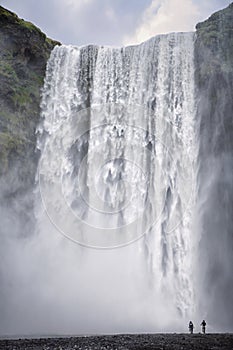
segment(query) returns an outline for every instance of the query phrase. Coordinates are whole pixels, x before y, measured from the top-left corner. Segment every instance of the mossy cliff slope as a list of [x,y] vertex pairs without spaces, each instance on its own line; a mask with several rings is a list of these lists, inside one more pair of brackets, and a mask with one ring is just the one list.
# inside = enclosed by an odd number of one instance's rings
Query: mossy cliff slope
[[[14,168],[18,164],[18,179],[24,187],[30,186],[34,179],[36,161],[35,148],[35,128],[38,122],[39,116],[40,90],[43,84],[43,80],[45,73],[46,63],[52,49],[58,42],[48,39],[45,34],[32,24],[19,18],[13,13],[0,6],[0,175],[8,175],[14,163]],[[13,194],[20,186],[14,186],[11,182],[10,193]]]
[[233,168],[233,2],[225,9],[214,14],[206,21],[197,25],[195,48],[196,85],[197,101],[197,116],[198,128],[197,133],[199,141],[198,198],[198,212],[197,216],[198,226],[198,234],[200,234],[199,261],[201,267],[199,272],[200,284],[199,292],[202,299],[201,312],[205,312],[207,319],[215,320],[216,329],[223,330],[232,329],[233,319],[233,313],[228,312],[233,302],[233,275],[232,271],[233,261],[233,217],[232,213],[233,203],[233,178],[232,174]]
[[45,74],[46,68],[46,63],[54,46],[59,43],[49,39],[36,27],[32,24],[20,19],[13,13],[0,6],[0,223],[0,237],[11,237],[31,234],[34,220],[33,209],[33,188],[38,160],[38,155],[35,150],[36,146],[36,138],[35,131],[40,115],[40,92]]

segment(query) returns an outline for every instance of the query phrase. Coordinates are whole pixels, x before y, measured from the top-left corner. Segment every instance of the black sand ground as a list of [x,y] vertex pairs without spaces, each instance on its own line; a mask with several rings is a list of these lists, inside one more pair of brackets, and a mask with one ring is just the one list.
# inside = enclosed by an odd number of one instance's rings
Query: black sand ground
[[233,350],[233,334],[205,334],[207,335],[197,334],[192,335],[186,334],[136,334],[132,335],[117,335],[95,336],[80,337],[60,338],[25,339],[14,340],[12,339],[0,340],[0,349],[9,350],[28,350],[30,349],[37,350],[41,349],[46,350],[97,350],[113,350],[133,349],[137,350],[142,349],[166,350],[170,349],[175,350],[216,350],[220,349],[229,350]]

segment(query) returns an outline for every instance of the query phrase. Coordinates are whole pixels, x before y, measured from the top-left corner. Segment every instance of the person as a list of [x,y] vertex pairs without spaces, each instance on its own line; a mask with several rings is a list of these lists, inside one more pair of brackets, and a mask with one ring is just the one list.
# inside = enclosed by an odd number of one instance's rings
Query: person
[[201,324],[202,328],[202,333],[205,334],[206,324],[205,320],[203,320]]
[[193,333],[194,326],[191,320],[189,323],[189,328],[190,334],[194,334]]

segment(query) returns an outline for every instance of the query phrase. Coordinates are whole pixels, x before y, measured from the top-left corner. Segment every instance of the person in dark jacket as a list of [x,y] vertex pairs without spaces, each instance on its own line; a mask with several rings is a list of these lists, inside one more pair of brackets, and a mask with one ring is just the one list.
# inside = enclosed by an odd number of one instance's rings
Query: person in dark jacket
[[201,324],[202,328],[202,333],[205,334],[206,327],[206,323],[204,319]]
[[194,326],[191,320],[189,323],[189,328],[190,334],[194,334],[193,333]]

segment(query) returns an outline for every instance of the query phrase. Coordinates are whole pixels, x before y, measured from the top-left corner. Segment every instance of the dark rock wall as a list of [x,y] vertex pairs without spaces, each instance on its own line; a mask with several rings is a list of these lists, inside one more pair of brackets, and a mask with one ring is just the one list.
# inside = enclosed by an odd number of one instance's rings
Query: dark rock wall
[[212,15],[209,19],[197,25],[195,48],[197,107],[197,117],[198,125],[197,136],[199,140],[198,175],[198,194],[197,233],[200,237],[198,263],[198,276],[197,295],[200,300],[200,317],[207,317],[217,329],[228,330],[233,330],[233,197],[233,3],[229,7]]

